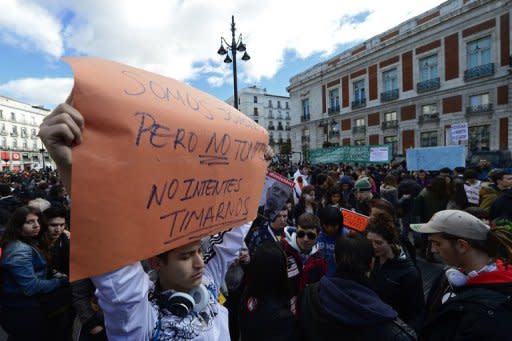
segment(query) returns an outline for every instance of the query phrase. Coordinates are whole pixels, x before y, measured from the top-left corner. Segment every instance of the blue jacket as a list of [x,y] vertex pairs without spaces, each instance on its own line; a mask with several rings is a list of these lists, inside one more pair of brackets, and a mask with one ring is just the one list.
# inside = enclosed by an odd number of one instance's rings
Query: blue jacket
[[0,263],[2,274],[3,295],[16,295],[31,296],[50,292],[61,286],[64,283],[59,279],[47,279],[47,263],[44,257],[34,248],[28,244],[21,241],[15,241],[8,244],[3,251]]
[[317,245],[320,253],[327,262],[327,271],[326,276],[333,276],[336,270],[336,266],[334,252],[336,239],[340,236],[348,235],[348,231],[343,227],[335,237],[328,236],[323,230],[321,231],[317,241]]

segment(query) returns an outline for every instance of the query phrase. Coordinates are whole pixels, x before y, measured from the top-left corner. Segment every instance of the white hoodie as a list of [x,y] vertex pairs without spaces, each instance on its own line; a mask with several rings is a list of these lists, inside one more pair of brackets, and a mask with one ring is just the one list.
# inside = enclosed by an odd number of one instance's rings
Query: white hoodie
[[210,303],[199,313],[193,313],[183,318],[170,314],[166,309],[159,309],[157,300],[149,300],[149,295],[154,289],[154,284],[145,272],[139,262],[122,268],[113,272],[93,277],[92,280],[97,289],[96,294],[104,313],[107,336],[110,341],[184,340],[198,340],[219,341],[230,340],[228,325],[228,310],[217,302],[218,291],[222,284],[229,265],[236,259],[237,253],[251,224],[246,224],[240,227],[210,239],[213,245],[208,253],[210,258],[205,260],[206,264],[203,277],[203,283],[210,293]]

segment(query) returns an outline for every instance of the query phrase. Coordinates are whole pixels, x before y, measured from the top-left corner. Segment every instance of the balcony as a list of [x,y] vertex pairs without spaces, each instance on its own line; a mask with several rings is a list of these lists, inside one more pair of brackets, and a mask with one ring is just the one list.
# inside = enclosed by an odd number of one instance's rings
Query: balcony
[[491,113],[493,109],[493,105],[491,104],[482,104],[480,105],[476,105],[467,107],[466,110],[466,115],[471,115],[483,113]]
[[302,117],[301,115],[301,122],[303,122],[310,121],[310,117],[308,114],[307,116],[303,115]]
[[270,119],[274,119],[274,115],[272,114],[268,114],[267,118]]
[[398,99],[399,95],[399,91],[398,89],[394,89],[392,90],[383,92],[380,94],[381,100],[381,102],[384,102],[393,100]]
[[0,130],[0,135],[3,136],[7,136],[8,135],[7,131],[3,130],[1,132]]
[[282,115],[278,115],[276,119],[279,120],[283,120],[283,116]]
[[336,106],[335,106],[328,108],[328,115],[332,115],[337,114],[340,112],[340,106],[338,105]]
[[352,128],[352,132],[355,134],[362,134],[366,132],[366,126],[355,126]]
[[285,129],[286,131],[290,131],[291,129],[291,127],[290,126],[286,126]]
[[381,126],[383,130],[386,129],[390,129],[397,128],[398,126],[398,120],[386,120],[388,121],[383,121]]
[[268,129],[269,130],[273,130],[271,131],[275,130],[275,126],[270,126],[269,124]]
[[329,138],[336,138],[340,136],[340,132],[338,131],[330,131],[329,134]]
[[422,114],[419,118],[419,123],[421,124],[428,123],[432,122],[437,123],[440,121],[439,113],[433,113],[429,114]]
[[18,133],[14,132],[11,132],[10,135],[12,137],[18,137]]
[[357,99],[353,101],[352,102],[351,108],[354,109],[356,109],[361,108],[366,106],[366,99],[364,98],[360,98],[362,99]]
[[285,141],[281,138],[279,139],[278,140],[278,144],[283,144],[284,142]]
[[310,136],[302,136],[301,139],[302,143],[309,142],[310,142]]
[[483,77],[490,76],[494,74],[494,63],[490,63],[488,64],[480,65],[469,69],[464,71],[464,81],[468,81],[481,78]]
[[285,115],[285,120],[291,120],[291,118],[288,114],[286,117]]
[[275,140],[271,137],[269,140],[269,144],[272,145],[276,144],[275,143]]
[[440,88],[440,78],[438,77],[432,79],[420,82],[417,83],[417,92],[420,93],[426,92],[438,89]]
[[283,126],[279,125],[278,124],[277,130],[282,131],[284,130]]

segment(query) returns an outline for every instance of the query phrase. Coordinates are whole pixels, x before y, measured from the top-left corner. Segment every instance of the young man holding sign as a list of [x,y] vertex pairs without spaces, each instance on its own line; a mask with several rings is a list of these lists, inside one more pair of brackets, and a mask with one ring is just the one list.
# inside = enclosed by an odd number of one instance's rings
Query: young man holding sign
[[[243,241],[248,225],[211,237],[207,257],[203,257],[200,240],[176,248],[151,259],[158,275],[152,282],[139,262],[105,274],[91,278],[97,289],[96,293],[105,316],[105,324],[109,340],[229,340],[228,319],[228,311],[217,302],[217,293],[230,263],[234,260]],[[43,121],[39,134],[49,153],[57,165],[66,188],[71,188],[71,148],[81,144],[84,120],[81,114],[69,104],[61,104]]]

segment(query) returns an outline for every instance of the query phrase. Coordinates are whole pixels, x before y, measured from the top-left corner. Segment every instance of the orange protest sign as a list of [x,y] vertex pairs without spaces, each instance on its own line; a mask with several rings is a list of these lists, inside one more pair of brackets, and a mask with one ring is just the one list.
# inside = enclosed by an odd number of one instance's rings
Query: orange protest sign
[[361,232],[363,232],[368,224],[369,217],[366,216],[349,210],[345,209],[342,208],[341,213],[342,211],[343,219],[343,225],[347,227],[348,228]]
[[178,81],[128,66],[96,58],[68,58],[75,75],[72,104],[84,117],[83,144],[73,149],[72,200],[72,212],[71,279],[75,280],[110,271],[248,221],[255,217],[266,171],[264,155],[268,142],[268,135],[262,127],[224,102]]

